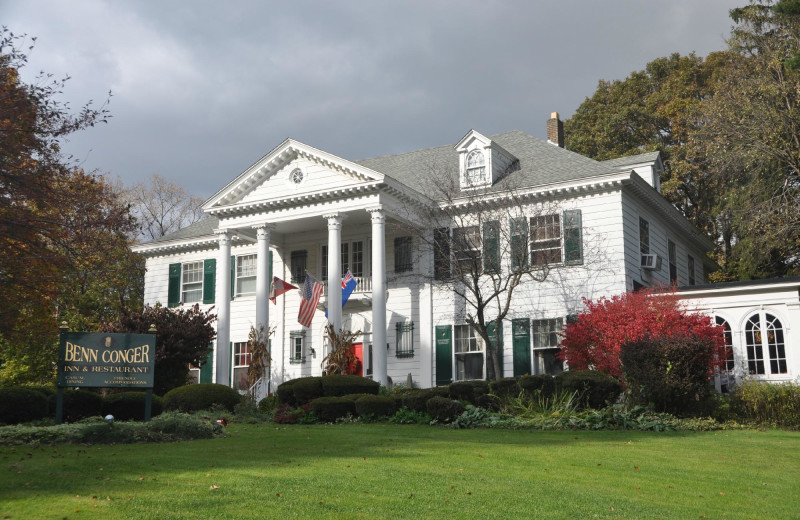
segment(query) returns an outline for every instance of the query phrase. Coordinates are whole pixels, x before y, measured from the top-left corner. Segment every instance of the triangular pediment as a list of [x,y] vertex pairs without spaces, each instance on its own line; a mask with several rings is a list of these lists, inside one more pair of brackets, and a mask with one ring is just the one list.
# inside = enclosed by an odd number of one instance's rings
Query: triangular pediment
[[294,140],[288,139],[260,159],[204,203],[203,210],[213,213],[214,209],[261,200],[267,201],[272,200],[289,199],[336,188],[358,187],[384,181],[383,175],[370,169]]

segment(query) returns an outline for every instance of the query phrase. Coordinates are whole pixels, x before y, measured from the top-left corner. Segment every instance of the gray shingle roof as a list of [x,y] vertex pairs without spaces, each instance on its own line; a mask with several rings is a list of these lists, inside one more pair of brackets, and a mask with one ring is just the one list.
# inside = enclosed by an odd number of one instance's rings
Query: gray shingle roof
[[205,218],[177,231],[147,242],[149,244],[155,244],[163,242],[169,242],[208,236],[213,234],[213,230],[219,227],[219,219],[215,216],[209,216]]
[[[610,170],[606,165],[565,149],[556,146],[517,130],[488,137],[509,152],[519,160],[519,170],[512,172],[509,177],[513,176],[518,187],[531,187],[577,180],[606,173]],[[458,174],[458,155],[453,144],[406,153],[361,160],[354,162],[389,176],[417,190],[425,191],[425,185],[432,172],[438,175],[448,175],[455,180]]]
[[602,161],[602,164],[609,168],[620,169],[626,166],[655,161],[659,156],[661,152],[655,151],[656,152],[651,152],[623,157]]

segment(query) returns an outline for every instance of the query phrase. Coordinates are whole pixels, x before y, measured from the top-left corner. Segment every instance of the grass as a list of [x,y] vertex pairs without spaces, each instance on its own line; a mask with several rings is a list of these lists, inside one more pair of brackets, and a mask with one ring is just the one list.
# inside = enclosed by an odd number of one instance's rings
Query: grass
[[99,519],[382,518],[694,518],[797,518],[800,510],[800,433],[783,431],[725,431],[690,433],[455,430],[417,426],[351,424],[332,426],[231,425],[228,438],[155,445],[0,447],[0,517],[11,519]]

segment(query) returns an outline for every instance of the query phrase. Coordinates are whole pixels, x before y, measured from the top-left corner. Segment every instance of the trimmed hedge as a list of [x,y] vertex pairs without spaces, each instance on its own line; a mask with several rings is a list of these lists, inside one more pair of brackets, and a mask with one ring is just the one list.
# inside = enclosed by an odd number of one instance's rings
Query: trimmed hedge
[[323,391],[322,382],[322,378],[318,376],[298,378],[292,386],[296,406],[301,406],[325,395]]
[[352,375],[328,375],[321,378],[322,382],[323,396],[342,396],[350,394],[370,394],[377,395],[381,384],[368,378]]
[[499,398],[512,397],[517,397],[521,391],[517,381],[515,378],[504,378],[489,382],[490,392]]
[[271,395],[265,397],[259,401],[257,407],[259,413],[266,414],[273,413],[278,406],[279,402],[277,396]]
[[449,395],[452,399],[467,401],[475,406],[479,398],[488,394],[490,390],[490,386],[487,381],[461,381],[453,383],[449,385]]
[[163,409],[169,411],[177,410],[187,412],[210,409],[215,405],[220,406],[233,413],[235,406],[242,400],[242,396],[234,389],[224,385],[212,383],[189,384],[171,390],[163,397]]
[[[144,412],[146,400],[146,392],[138,391],[127,391],[108,395],[103,399],[102,410],[102,415],[112,414],[116,420],[124,421],[127,420],[133,420],[140,421],[144,420]],[[161,414],[163,410],[163,398],[153,394],[151,404],[151,418]]]
[[414,389],[403,393],[401,400],[402,406],[414,411],[421,412],[427,412],[427,401],[434,397],[442,397],[449,398],[449,391],[447,387],[433,387],[435,388],[421,389]]
[[[90,417],[101,415],[103,399],[100,394],[86,390],[65,390],[63,400],[63,421],[68,422],[73,422]],[[49,401],[52,410],[56,410],[57,396],[58,395],[54,394],[49,397]]]
[[451,422],[457,417],[463,413],[465,409],[463,405],[458,401],[445,397],[436,396],[429,399],[426,404],[426,411],[432,418],[439,422],[446,423]]
[[365,395],[355,401],[355,407],[356,411],[359,416],[371,415],[375,417],[389,417],[395,414],[397,409],[394,399],[386,396],[372,395]]
[[48,415],[48,398],[41,392],[33,388],[21,387],[11,387],[9,388],[0,388],[0,423],[7,424],[16,424],[41,419]]
[[565,371],[555,376],[556,390],[560,392],[573,392],[577,390],[581,406],[585,408],[600,409],[616,401],[623,390],[622,384],[616,379],[606,374],[596,371],[588,370],[584,371]]
[[356,407],[355,402],[347,398],[339,396],[319,397],[311,402],[311,410],[320,422],[333,422],[337,419],[344,417],[349,414],[355,415],[356,411]]
[[276,393],[278,400],[279,404],[284,404],[289,406],[294,407],[298,406],[295,399],[293,385],[301,379],[292,379],[284,382],[278,386]]
[[552,375],[546,374],[540,375],[525,375],[519,378],[518,383],[519,387],[529,395],[532,396],[538,391],[540,392],[542,398],[548,398],[552,397],[556,389],[555,381]]

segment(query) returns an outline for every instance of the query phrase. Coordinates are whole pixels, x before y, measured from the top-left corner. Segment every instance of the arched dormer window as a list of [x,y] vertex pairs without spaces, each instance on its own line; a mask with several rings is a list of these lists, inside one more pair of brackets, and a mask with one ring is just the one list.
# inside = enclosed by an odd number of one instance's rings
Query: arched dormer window
[[[760,375],[773,374],[787,374],[787,363],[785,349],[784,331],[780,320],[772,314],[760,312],[751,316],[747,321],[745,327],[745,335],[748,363],[748,371],[752,374]],[[769,366],[765,363],[765,350],[769,355]],[[765,369],[769,367],[769,372]]]
[[465,179],[467,185],[477,185],[486,183],[485,168],[485,160],[483,152],[480,150],[473,150],[467,155],[466,160]]

